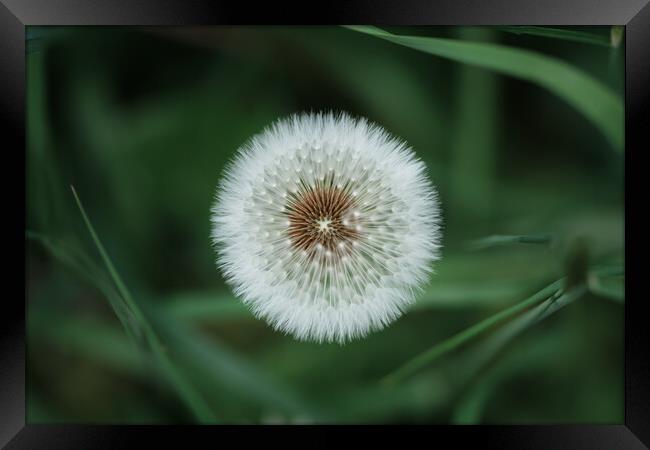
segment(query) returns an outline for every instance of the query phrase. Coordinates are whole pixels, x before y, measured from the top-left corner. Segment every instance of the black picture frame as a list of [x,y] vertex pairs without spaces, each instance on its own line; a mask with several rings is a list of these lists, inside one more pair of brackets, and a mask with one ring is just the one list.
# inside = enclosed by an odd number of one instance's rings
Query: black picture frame
[[[24,174],[25,120],[25,25],[200,25],[277,23],[290,24],[461,25],[624,25],[626,30],[625,87],[626,148],[625,153],[625,205],[626,261],[642,250],[633,244],[632,236],[641,235],[644,199],[633,202],[635,194],[643,196],[641,156],[650,148],[647,129],[650,123],[650,7],[647,0],[448,0],[441,1],[417,0],[402,1],[372,0],[314,4],[310,1],[283,7],[275,3],[255,4],[184,0],[0,0],[0,125],[2,129],[3,157],[16,158],[5,162],[2,184],[7,242],[18,245],[24,235],[25,200],[24,183],[14,182],[8,174]],[[504,448],[568,448],[637,449],[650,445],[650,338],[642,312],[644,297],[640,295],[641,264],[626,264],[625,345],[625,425],[460,426],[412,427],[417,439],[435,435],[434,443],[451,438],[455,446],[474,444]],[[227,428],[211,427],[29,425],[25,421],[25,297],[5,294],[0,316],[0,444],[12,449],[99,448],[130,448],[137,441],[146,442],[148,448],[171,442],[194,442],[207,438],[217,446]],[[372,434],[381,437],[392,427],[373,427]],[[326,433],[336,437],[342,428],[328,428]],[[4,277],[8,284],[19,284],[18,277]],[[302,433],[323,427],[304,427]]]

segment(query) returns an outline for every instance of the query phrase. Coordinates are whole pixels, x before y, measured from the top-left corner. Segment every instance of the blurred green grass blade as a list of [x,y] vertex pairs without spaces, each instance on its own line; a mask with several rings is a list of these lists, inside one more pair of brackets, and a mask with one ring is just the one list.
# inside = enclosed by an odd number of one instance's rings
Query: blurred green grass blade
[[102,322],[86,317],[81,320],[74,318],[59,311],[44,308],[30,311],[29,322],[29,338],[49,344],[54,344],[58,347],[65,348],[66,352],[77,354],[90,361],[96,362],[106,368],[129,376],[148,377],[142,362],[142,356],[124,336],[119,329]]
[[475,425],[480,423],[480,419],[482,412],[489,397],[493,390],[493,384],[488,381],[482,380],[482,382],[472,389],[469,394],[464,395],[461,401],[455,406],[450,422],[454,425]]
[[534,234],[532,235],[494,235],[474,240],[469,243],[468,247],[472,250],[481,250],[493,247],[516,244],[550,244],[554,238],[551,234]]
[[28,227],[44,230],[50,235],[59,236],[69,229],[69,222],[68,205],[64,200],[64,194],[60,184],[61,174],[58,162],[55,156],[53,139],[51,126],[48,115],[48,85],[46,81],[46,67],[44,54],[38,53],[26,55],[26,81],[29,88],[26,92],[26,155],[27,201],[29,205],[27,219]]
[[[169,344],[163,349],[179,367],[186,367],[200,383],[196,383],[197,388],[202,388],[206,398],[212,397],[217,405],[224,401],[224,395],[231,395],[240,402],[246,399],[269,408],[277,408],[294,415],[308,416],[313,419],[323,416],[289,387],[270,379],[261,373],[259,368],[253,366],[213,338],[207,339],[184,324],[177,322],[162,310],[146,309],[147,317],[152,317],[156,328]],[[38,340],[53,343],[87,359],[124,374],[145,379],[148,375],[141,363],[141,356],[116,329],[103,322],[88,317],[76,318],[65,316],[58,312],[40,310],[30,317],[31,336]]]
[[574,287],[567,291],[560,289],[554,292],[540,303],[531,308],[507,323],[493,334],[479,344],[470,354],[467,358],[468,362],[462,366],[461,383],[466,382],[477,373],[509,342],[529,328],[545,319],[559,310],[579,299],[586,293],[586,287],[582,285]]
[[540,26],[497,26],[496,29],[500,31],[517,34],[523,34],[544,37],[552,38],[595,45],[606,47],[610,47],[615,46],[609,36],[582,31]]
[[624,139],[624,113],[622,99],[610,89],[581,70],[561,60],[531,51],[488,43],[462,41],[444,38],[396,35],[375,27],[367,26],[347,26],[349,29],[376,37],[420,51],[467,64],[472,64],[507,75],[535,83],[547,89],[566,101],[596,125],[617,151],[623,151]]
[[[520,282],[486,281],[474,284],[470,283],[443,282],[433,283],[428,287],[409,311],[420,311],[445,308],[463,308],[489,305],[494,306],[510,301],[524,292],[529,284],[528,279]],[[220,290],[210,291],[182,292],[169,296],[163,303],[167,314],[176,319],[192,322],[207,323],[220,323],[239,320],[254,320],[254,316],[243,303],[231,295]]]
[[[40,243],[57,259],[70,267],[85,277],[104,294],[113,310],[123,326],[127,334],[138,347],[143,333],[139,327],[142,323],[134,317],[131,310],[125,306],[124,302],[117,291],[94,269],[92,264],[85,266],[72,253],[69,249],[55,243],[51,239],[32,231],[27,231],[27,237]],[[162,352],[162,346],[156,342],[149,342],[159,363],[172,385],[176,385],[177,392],[187,403],[190,408],[200,420],[210,423],[214,422],[214,416],[200,398],[180,375]],[[87,339],[92,340],[92,336]],[[95,351],[99,351],[99,346]]]
[[168,314],[176,319],[192,321],[208,322],[212,323],[243,319],[252,319],[253,315],[248,310],[242,302],[229,295],[224,295],[224,291],[207,291],[203,292],[182,292],[169,297],[165,303],[165,309]]
[[[566,292],[561,288],[552,293],[540,303],[533,306],[514,318],[479,342],[469,351],[462,354],[446,369],[454,373],[454,385],[457,390],[464,393],[454,409],[452,417],[452,424],[474,424],[478,423],[485,405],[493,391],[494,386],[502,379],[520,369],[523,361],[517,360],[516,368],[511,364],[488,369],[487,376],[484,370],[503,348],[527,330],[563,308],[582,298],[586,292],[586,286],[577,286]],[[556,347],[558,342],[558,336],[554,334],[541,336],[549,341],[544,344],[531,361],[529,354],[525,359],[528,369],[539,364],[540,360],[545,364],[549,363],[541,358],[548,358],[550,348]],[[539,344],[539,336],[532,341]]]
[[469,281],[464,283],[434,282],[430,285],[412,307],[410,311],[430,310],[444,308],[462,308],[499,305],[517,298],[521,298],[521,295],[530,285],[528,280],[513,282],[486,280],[474,283]]
[[468,341],[500,322],[515,315],[521,311],[546,299],[551,295],[558,291],[562,286],[564,279],[560,279],[546,287],[537,293],[525,300],[485,319],[478,323],[435,345],[431,348],[423,353],[417,356],[396,370],[387,375],[382,379],[382,383],[389,384],[395,384],[435,361],[442,356],[457,348]]
[[112,278],[115,283],[122,298],[128,308],[135,316],[144,331],[153,353],[168,379],[189,408],[202,423],[214,423],[216,418],[207,404],[194,388],[182,375],[168,358],[158,337],[134,301],[114,266],[94,229],[74,188],[71,186],[72,192],[87,228]]
[[87,256],[83,251],[65,245],[63,241],[55,241],[49,237],[37,232],[26,230],[26,237],[30,240],[38,243],[42,246],[57,260],[74,271],[81,276],[85,278],[103,294],[109,302],[116,316],[134,345],[140,347],[143,333],[131,311],[127,308],[117,292],[91,260]]
[[[177,359],[182,359],[194,368],[195,374],[197,369],[202,373],[209,373],[209,384],[204,393],[210,392],[215,380],[221,380],[221,384],[230,386],[239,390],[242,395],[253,395],[257,401],[265,401],[271,405],[280,405],[288,410],[302,412],[308,408],[302,404],[301,399],[284,388],[265,379],[243,361],[228,352],[225,348],[221,348],[214,342],[208,343],[198,335],[185,328],[183,324],[176,323],[163,314],[163,310],[158,311],[151,308],[148,316],[155,320],[158,331],[166,337],[166,346],[162,345],[152,326],[145,319],[145,315],[131,298],[130,305],[139,310],[139,315],[149,331],[148,335],[152,349],[159,359],[161,364],[182,394],[191,400],[194,409],[202,415],[209,411],[209,407],[194,388],[189,384],[180,371],[176,369],[168,356],[171,349],[176,351],[170,355]],[[89,228],[100,250],[110,271],[119,282],[123,293],[130,295],[100,242],[80,202],[77,198],[80,209]],[[213,421],[211,413],[208,420]],[[237,306],[240,302],[231,302]]]
[[612,300],[618,303],[625,303],[625,287],[624,278],[620,276],[615,276],[620,274],[615,274],[611,276],[606,272],[602,275],[592,272],[588,278],[588,288],[590,292],[600,297]]
[[186,323],[176,321],[174,317],[168,315],[164,309],[151,310],[151,316],[169,343],[169,352],[184,363],[192,372],[195,379],[199,380],[205,394],[214,397],[217,402],[223,394],[214,389],[215,384],[235,395],[242,401],[246,399],[256,404],[263,405],[269,408],[277,408],[287,413],[308,415],[312,418],[320,417],[322,413],[317,411],[289,386],[275,380],[222,344],[215,338],[208,339],[193,329]]
[[86,212],[73,186],[70,187],[78,207],[82,215],[85,224],[91,236],[93,241],[99,252],[103,261],[107,268],[111,277],[115,283],[120,294],[129,309],[137,318],[145,329],[150,332],[149,328],[146,323],[142,314],[135,304],[130,294],[114,266],[107,253],[86,213]]
[[164,353],[163,347],[154,343],[154,353],[158,358],[158,362],[165,372],[170,382],[174,386],[181,398],[186,404],[196,417],[201,424],[214,424],[216,421],[216,417],[209,406],[202,397],[190,383],[185,378],[181,372],[176,368],[172,362]]
[[[551,315],[581,298],[587,291],[586,286],[577,286],[567,291],[558,291],[549,298],[514,319],[479,344],[465,359],[465,363],[456,366],[455,371],[460,375],[457,381],[460,386],[470,386],[470,392],[459,402],[451,420],[455,424],[474,424],[478,423],[486,402],[496,383],[507,374],[510,375],[520,368],[504,366],[485,376],[482,370],[492,361],[501,350],[516,337],[534,325],[542,321]],[[548,347],[532,361],[528,361],[528,368],[538,364],[541,358],[548,358]],[[481,378],[472,389],[472,381],[480,372]]]
[[[502,80],[495,73],[483,70],[474,66],[463,64],[454,67],[456,81],[454,85],[453,102],[454,119],[450,145],[449,182],[448,203],[457,205],[447,213],[448,230],[464,229],[464,223],[484,220],[494,213],[496,172],[498,161],[498,132],[502,115],[500,86]],[[454,31],[460,41],[473,40],[487,41],[495,39],[495,33],[490,28],[460,27]]]

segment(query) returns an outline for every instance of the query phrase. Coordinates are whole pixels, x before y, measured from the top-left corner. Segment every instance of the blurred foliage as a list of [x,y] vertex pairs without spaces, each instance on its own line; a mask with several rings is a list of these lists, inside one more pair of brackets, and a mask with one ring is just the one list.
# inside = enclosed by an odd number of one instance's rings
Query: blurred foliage
[[[618,28],[470,27],[357,28],[245,27],[166,28],[27,27],[27,216],[28,422],[117,423],[312,423],[329,422],[504,423],[623,422],[623,197],[622,106],[624,45]],[[332,109],[365,116],[407,140],[425,162],[441,196],[444,224],[443,259],[416,305],[389,328],[347,345],[302,343],[280,334],[254,318],[230,292],[216,268],[209,238],[209,208],[223,167],[241,144],[275,119],[294,112]]]

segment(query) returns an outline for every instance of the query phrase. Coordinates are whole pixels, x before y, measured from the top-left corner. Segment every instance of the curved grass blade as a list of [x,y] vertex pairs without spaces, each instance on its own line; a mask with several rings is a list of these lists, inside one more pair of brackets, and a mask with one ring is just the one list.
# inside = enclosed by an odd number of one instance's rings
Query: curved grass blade
[[536,52],[484,42],[469,42],[452,39],[416,36],[396,35],[375,27],[367,26],[346,26],[347,28],[417,50],[463,63],[475,65],[507,75],[532,82],[547,89],[566,101],[592,122],[604,134],[615,149],[622,152],[624,144],[624,112],[622,99],[610,89],[581,70],[563,61]]
[[541,26],[498,26],[497,30],[521,35],[523,34],[564,40],[589,44],[605,47],[614,47],[614,44],[608,35],[599,34],[581,31]]
[[110,275],[114,282],[122,298],[131,312],[136,316],[148,333],[151,333],[147,323],[138,307],[136,305],[109,257],[88,217],[78,196],[73,186],[70,187],[78,207],[81,213],[86,226],[99,253],[108,270]]
[[129,292],[109,257],[85,211],[75,189],[71,186],[72,192],[87,228],[120,294],[128,309],[134,315],[144,332],[148,343],[157,362],[180,397],[201,423],[214,423],[216,418],[207,404],[195,389],[174,366],[165,353],[164,349],[158,337]]
[[463,365],[459,382],[465,383],[483,368],[503,348],[517,336],[535,324],[540,322],[564,307],[572,303],[583,296],[587,292],[586,285],[579,285],[568,290],[560,289],[540,303],[529,309],[506,324],[474,349],[469,357],[468,362]]
[[411,375],[426,366],[432,363],[442,356],[450,352],[498,323],[515,315],[525,309],[547,299],[559,291],[565,281],[564,278],[551,284],[529,298],[498,313],[486,319],[439,343],[423,353],[419,355],[383,378],[381,382],[385,384],[394,384]]

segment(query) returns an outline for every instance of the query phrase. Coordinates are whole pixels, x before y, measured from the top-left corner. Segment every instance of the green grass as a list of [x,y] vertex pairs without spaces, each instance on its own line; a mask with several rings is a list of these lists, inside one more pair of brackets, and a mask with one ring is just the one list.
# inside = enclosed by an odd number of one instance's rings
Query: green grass
[[388,385],[397,383],[421,369],[427,365],[434,363],[440,357],[452,351],[500,322],[508,319],[525,309],[531,306],[554,297],[560,290],[564,280],[558,280],[527,299],[479,322],[472,326],[437,344],[432,347],[425,352],[412,359],[396,370],[385,376],[381,381]]
[[518,34],[520,35],[525,34],[542,37],[595,45],[605,47],[614,47],[620,44],[620,40],[613,38],[616,33],[620,32],[620,27],[611,27],[612,30],[610,35],[600,34],[588,31],[574,30],[540,26],[500,26],[496,28],[501,31]]
[[468,247],[473,250],[483,250],[504,245],[517,244],[538,244],[547,245],[552,244],[553,236],[549,234],[537,234],[533,235],[518,235],[514,236],[502,235],[498,235],[490,236],[472,241],[469,243]]
[[[26,237],[28,422],[123,423],[403,423],[622,422],[622,317],[625,298],[622,153],[621,114],[622,97],[610,86],[621,86],[620,74],[611,68],[622,48],[605,44],[623,37],[619,28],[415,28],[394,33],[369,27],[340,27],[208,28],[181,38],[166,31],[60,28],[30,29],[27,71],[27,224]],[[257,319],[231,291],[216,268],[210,238],[209,208],[223,168],[240,145],[278,116],[309,109],[341,109],[370,118],[409,142],[426,164],[443,206],[443,252],[430,280],[404,315],[385,329],[343,346],[298,342]]]
[[[166,354],[162,343],[143,313],[130,294],[102,244],[73,186],[71,188],[73,195],[88,231],[108,271],[120,294],[119,298],[124,302],[125,309],[135,318],[130,323],[136,322],[138,328],[144,335],[157,364],[173,386],[179,396],[186,404],[194,414],[200,423],[216,423],[216,417],[202,397],[185,378]],[[115,307],[116,314],[120,314],[123,309]]]
[[510,76],[533,82],[555,94],[566,101],[591,121],[605,135],[616,150],[622,152],[624,147],[624,113],[622,100],[606,86],[584,72],[561,60],[533,52],[484,42],[469,42],[442,38],[396,35],[375,27],[361,26],[348,26],[349,29],[373,36],[423,52],[491,70]]

